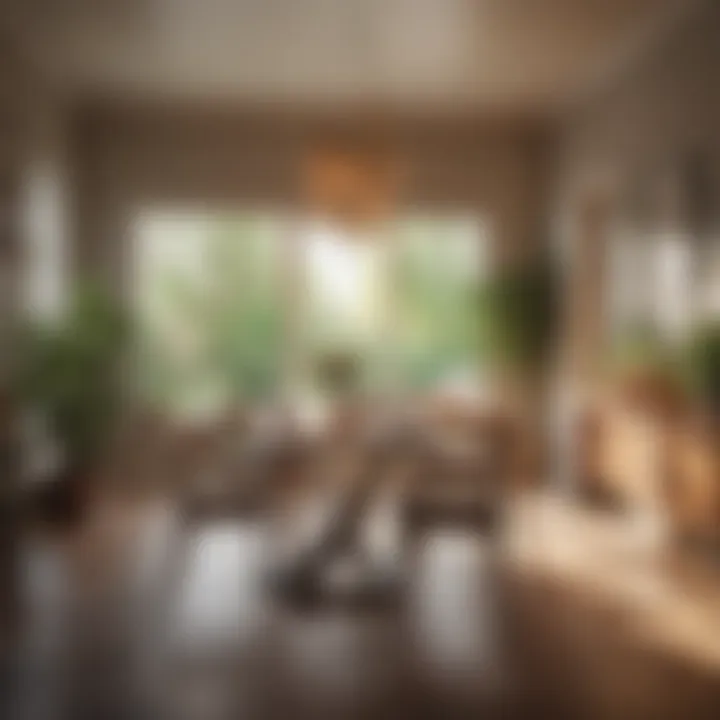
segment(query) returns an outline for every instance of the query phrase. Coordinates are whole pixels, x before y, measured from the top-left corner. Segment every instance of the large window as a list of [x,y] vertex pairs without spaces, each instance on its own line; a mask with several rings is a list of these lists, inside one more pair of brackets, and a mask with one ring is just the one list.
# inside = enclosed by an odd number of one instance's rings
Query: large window
[[306,351],[314,355],[333,348],[344,347],[362,352],[370,349],[380,341],[389,310],[388,303],[388,246],[383,238],[362,235],[324,224],[311,224],[300,234],[303,252],[300,270],[304,291],[304,344]]
[[698,289],[694,281],[694,250],[692,238],[682,233],[670,231],[639,236],[628,233],[619,234],[611,241],[608,293],[611,329],[616,336],[638,328],[646,328],[671,341],[679,340],[691,328],[698,300]]
[[426,391],[445,385],[477,385],[481,371],[477,327],[477,283],[487,265],[485,238],[477,218],[458,216],[427,217],[418,215],[397,220],[368,236],[326,227],[310,229],[304,240],[305,256],[306,318],[305,351],[311,357],[321,356],[325,349],[345,348],[357,353],[362,363],[365,379],[372,389],[393,388],[408,391]]
[[471,386],[477,383],[481,368],[476,329],[476,284],[486,264],[483,228],[476,218],[460,216],[406,217],[371,233],[355,233],[324,223],[301,222],[270,212],[231,211],[202,213],[150,212],[140,215],[136,231],[136,305],[141,335],[137,360],[139,386],[144,396],[175,410],[213,412],[229,403],[273,399],[285,386],[290,365],[301,369],[295,379],[304,391],[315,392],[315,364],[325,354],[339,351],[357,353],[367,389],[381,391],[392,385],[409,392],[422,392],[448,384]]
[[446,217],[416,217],[401,221],[396,228],[396,248],[392,276],[395,326],[392,335],[392,346],[396,360],[399,380],[409,389],[426,390],[447,384],[470,387],[477,385],[481,375],[481,356],[478,341],[477,287],[482,274],[487,271],[487,245],[482,226],[475,217],[450,216]]
[[232,401],[269,398],[277,391],[282,368],[283,308],[280,287],[280,259],[282,223],[270,213],[239,213],[149,213],[141,216],[137,229],[135,254],[137,315],[140,329],[138,376],[141,391],[152,400],[177,410],[191,412],[214,411]]

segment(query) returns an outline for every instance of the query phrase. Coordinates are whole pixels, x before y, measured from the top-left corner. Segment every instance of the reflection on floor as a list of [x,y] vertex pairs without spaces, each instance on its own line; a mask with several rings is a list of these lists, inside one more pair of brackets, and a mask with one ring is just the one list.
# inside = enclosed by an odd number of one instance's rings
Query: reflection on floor
[[63,538],[37,532],[23,539],[15,617],[5,618],[9,633],[4,647],[0,717],[41,719],[182,718],[374,718],[497,717],[508,718],[720,718],[720,665],[710,652],[692,652],[695,625],[704,628],[705,647],[720,646],[720,571],[699,569],[650,548],[624,521],[599,519],[555,502],[534,498],[517,504],[505,543],[497,548],[472,530],[450,527],[430,528],[411,539],[407,592],[395,608],[371,609],[340,607],[301,611],[274,602],[263,581],[271,539],[268,526],[256,519],[188,522],[167,503],[125,507],[109,504],[78,537]]

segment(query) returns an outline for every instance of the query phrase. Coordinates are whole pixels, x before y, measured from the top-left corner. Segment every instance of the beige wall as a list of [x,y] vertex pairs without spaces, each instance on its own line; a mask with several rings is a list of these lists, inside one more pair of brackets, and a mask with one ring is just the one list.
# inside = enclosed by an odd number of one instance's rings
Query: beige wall
[[[568,353],[597,354],[602,345],[601,306],[608,289],[601,276],[603,251],[589,244],[606,243],[619,221],[644,232],[668,226],[687,233],[696,247],[703,247],[700,237],[717,233],[720,197],[720,4],[711,2],[698,5],[667,40],[649,56],[604,91],[567,115],[559,137],[558,172],[554,210],[563,230],[570,277],[579,274],[590,262],[595,268],[595,282],[570,283],[574,294],[568,295],[568,304],[588,309],[576,326],[593,325],[567,342],[588,346],[568,348]],[[678,201],[686,159],[696,153],[705,159],[717,184],[713,191],[714,217],[701,232]],[[589,204],[604,207],[604,235],[589,231],[581,220]],[[648,283],[648,277],[638,277],[638,284]]]
[[444,208],[454,206],[487,214],[503,257],[543,236],[541,231],[548,139],[546,132],[512,123],[429,121],[421,122],[331,121],[302,116],[288,117],[225,111],[189,112],[177,108],[152,111],[140,108],[86,110],[78,116],[74,132],[79,171],[82,225],[79,241],[80,254],[89,266],[111,268],[116,279],[122,274],[131,231],[128,225],[137,209],[149,204],[214,204],[273,203],[293,208],[297,200],[298,171],[304,151],[315,139],[342,134],[378,138],[407,162],[409,182],[404,200],[409,206]]
[[624,195],[643,185],[647,186],[673,170],[688,152],[700,151],[710,158],[716,169],[720,169],[720,4],[713,2],[699,5],[661,46],[604,92],[569,114],[561,134],[560,153],[560,193],[563,198],[573,194],[581,186],[601,178],[611,184],[619,194]]

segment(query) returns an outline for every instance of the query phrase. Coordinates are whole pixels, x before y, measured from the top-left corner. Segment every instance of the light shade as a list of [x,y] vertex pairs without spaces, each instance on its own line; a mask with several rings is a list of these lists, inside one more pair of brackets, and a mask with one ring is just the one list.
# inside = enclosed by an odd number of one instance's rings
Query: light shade
[[389,217],[394,211],[398,201],[400,186],[400,175],[398,162],[391,154],[378,150],[348,147],[321,147],[312,149],[307,155],[303,169],[302,186],[304,199],[309,210],[344,225],[354,226],[371,224]]

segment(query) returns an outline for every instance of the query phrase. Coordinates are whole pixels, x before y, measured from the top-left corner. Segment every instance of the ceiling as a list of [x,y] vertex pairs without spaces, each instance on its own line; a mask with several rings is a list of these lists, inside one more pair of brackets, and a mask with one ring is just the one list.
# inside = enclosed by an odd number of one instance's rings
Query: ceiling
[[311,105],[370,105],[400,107],[498,109],[545,112],[560,107],[619,68],[671,24],[687,1],[675,0],[11,0],[16,3],[12,20],[28,51],[68,90],[81,95],[128,99],[170,97],[197,100],[219,99],[251,103],[289,103]]

